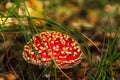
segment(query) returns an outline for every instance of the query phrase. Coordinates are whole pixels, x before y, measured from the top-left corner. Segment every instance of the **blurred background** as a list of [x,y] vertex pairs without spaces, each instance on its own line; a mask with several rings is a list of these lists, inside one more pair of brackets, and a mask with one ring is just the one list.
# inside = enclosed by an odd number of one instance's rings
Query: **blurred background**
[[[71,80],[119,80],[120,78],[120,63],[119,65],[120,59],[120,28],[119,30],[120,22],[120,0],[0,0],[0,80],[8,79],[9,80],[42,80],[40,79],[49,80],[56,80],[55,75],[55,73],[53,69],[47,69],[47,71],[43,71],[46,69],[40,67],[29,64],[23,60],[21,55],[23,50],[24,45],[26,42],[25,34],[26,35],[30,37],[38,32],[46,30],[54,30],[59,31],[63,30],[63,32],[68,32],[72,33],[74,37],[78,40],[79,44],[83,47],[84,51],[84,55],[82,60],[80,64],[76,67],[72,69],[64,70],[63,71],[69,76]],[[57,80],[70,80],[64,76],[58,69],[57,71]],[[58,24],[62,26],[60,28]],[[50,21],[52,18],[53,22]],[[49,72],[50,78],[48,75]],[[28,70],[25,69],[28,68]]]

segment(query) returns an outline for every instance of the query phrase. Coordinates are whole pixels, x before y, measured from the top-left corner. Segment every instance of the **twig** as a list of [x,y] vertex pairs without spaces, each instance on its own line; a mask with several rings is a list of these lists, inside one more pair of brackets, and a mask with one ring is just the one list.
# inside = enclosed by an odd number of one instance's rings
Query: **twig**
[[96,44],[88,37],[84,34],[82,33],[81,32],[82,36],[83,36],[87,39],[96,47],[99,52],[100,52],[100,50]]

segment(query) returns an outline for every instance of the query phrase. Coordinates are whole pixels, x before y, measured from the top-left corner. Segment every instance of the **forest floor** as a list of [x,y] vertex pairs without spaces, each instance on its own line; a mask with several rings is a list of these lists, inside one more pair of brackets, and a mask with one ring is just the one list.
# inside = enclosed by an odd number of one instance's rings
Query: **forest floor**
[[[55,80],[57,77],[57,80],[70,80],[68,79],[75,80],[120,80],[120,30],[119,26],[120,26],[120,8],[118,3],[113,1],[114,5],[111,0],[111,2],[107,2],[102,5],[102,2],[100,3],[93,0],[84,2],[78,2],[83,0],[76,0],[76,2],[72,0],[70,1],[65,1],[63,5],[62,1],[64,0],[61,0],[61,2],[57,1],[59,2],[54,1],[49,3],[49,5],[47,1],[44,5],[45,5],[45,16],[49,17],[49,18],[53,19],[60,24],[68,26],[74,33],[78,33],[85,41],[80,40],[76,35],[74,35],[84,50],[84,54],[81,62],[76,67],[69,69],[65,69],[61,70],[65,73],[64,75],[58,68],[56,71],[52,68],[47,68],[45,71],[45,67],[42,67],[34,65],[28,63],[22,58],[22,54],[26,39],[25,40],[24,32],[23,34],[21,30],[22,30],[20,26],[21,26],[19,22],[23,22],[23,23],[28,30],[27,32],[30,37],[32,36],[31,32],[33,27],[31,26],[33,22],[29,22],[30,19],[20,19],[21,21],[17,20],[15,15],[11,16],[13,17],[8,16],[7,19],[1,16],[5,15],[4,16],[9,14],[9,12],[6,12],[10,5],[13,5],[9,2],[4,2],[6,3],[1,2],[0,7],[0,13],[1,17],[0,22],[0,71],[0,80]],[[37,20],[34,20],[36,28],[39,29],[47,29],[51,30],[53,28],[57,31],[57,28],[51,27],[51,25],[46,22],[38,23]],[[12,11],[13,7],[12,9],[9,10],[13,12],[12,13],[12,14],[16,13],[17,9]],[[65,76],[66,73],[67,77]],[[40,4],[35,4],[38,5]],[[44,27],[47,26],[49,27]]]

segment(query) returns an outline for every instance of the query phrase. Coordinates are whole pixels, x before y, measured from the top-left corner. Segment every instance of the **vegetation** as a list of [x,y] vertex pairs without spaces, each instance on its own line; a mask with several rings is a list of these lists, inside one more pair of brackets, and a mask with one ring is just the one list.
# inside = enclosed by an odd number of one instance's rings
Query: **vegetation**
[[[13,80],[42,80],[40,79],[47,80],[119,80],[120,78],[120,63],[119,65],[120,59],[120,11],[119,0],[113,1],[115,0],[109,0],[111,1],[105,0],[62,0],[1,0],[0,3],[0,80],[4,79]],[[64,32],[76,40],[79,44],[84,53],[81,63],[74,67],[70,69],[62,69],[58,68],[57,69],[55,64],[50,64],[52,65],[49,67],[43,66],[39,66],[28,63],[24,60],[22,56],[24,45],[30,40],[33,35],[38,34],[43,31],[54,31]],[[51,67],[53,65],[56,67]]]

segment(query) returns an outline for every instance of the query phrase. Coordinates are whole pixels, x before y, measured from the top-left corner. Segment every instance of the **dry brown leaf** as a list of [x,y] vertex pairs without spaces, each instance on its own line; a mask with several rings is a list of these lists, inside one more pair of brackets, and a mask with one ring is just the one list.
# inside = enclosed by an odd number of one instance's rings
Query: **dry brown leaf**
[[0,76],[0,80],[17,80],[18,76],[15,75],[11,73],[1,73]]
[[41,20],[37,20],[41,18],[43,18],[43,3],[41,1],[37,0],[27,0],[25,1],[26,9],[25,7],[22,3],[21,6],[23,7],[20,7],[19,11],[19,15],[26,16],[30,16],[36,18],[38,19],[33,19],[32,19],[36,26],[37,25],[38,26],[42,24],[44,22]]
[[88,13],[87,18],[92,25],[93,23],[93,25],[97,23],[98,22],[98,18],[99,10],[88,10]]

